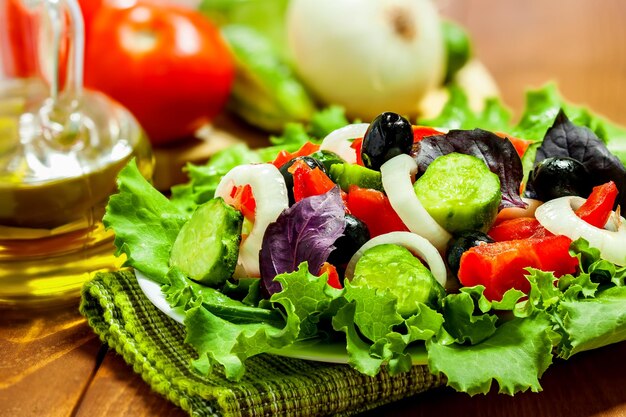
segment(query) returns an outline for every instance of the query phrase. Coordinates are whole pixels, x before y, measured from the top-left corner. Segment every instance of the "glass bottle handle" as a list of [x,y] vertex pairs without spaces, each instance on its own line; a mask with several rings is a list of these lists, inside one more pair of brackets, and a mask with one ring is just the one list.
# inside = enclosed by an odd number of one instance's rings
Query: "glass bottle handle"
[[[50,36],[50,48],[41,48],[39,53],[40,67],[49,69],[50,100],[39,111],[44,135],[49,141],[62,146],[74,146],[81,136],[80,132],[83,126],[81,114],[79,108],[83,90],[84,32],[84,24],[80,8],[76,0],[43,0],[44,13],[42,18],[46,20],[48,31],[41,31],[39,36]],[[65,60],[62,60],[62,49],[66,45]],[[65,76],[64,84],[61,76],[64,72]],[[47,39],[41,39],[40,45],[44,43]],[[66,65],[62,73],[61,65]]]

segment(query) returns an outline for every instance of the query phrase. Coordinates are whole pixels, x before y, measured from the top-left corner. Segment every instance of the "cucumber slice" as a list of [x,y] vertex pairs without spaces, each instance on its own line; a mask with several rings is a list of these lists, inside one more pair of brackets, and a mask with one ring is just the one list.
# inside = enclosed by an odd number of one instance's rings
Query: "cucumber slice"
[[374,288],[387,289],[398,298],[397,309],[402,316],[407,317],[416,313],[418,308],[418,302],[434,307],[438,305],[440,299],[445,296],[445,290],[428,269],[407,249],[401,246],[393,244],[383,244],[367,249],[357,263],[351,284],[356,285],[366,284]]
[[426,171],[414,184],[415,193],[426,210],[443,228],[452,233],[476,230],[487,231],[495,219],[501,199],[500,182],[498,176],[490,171],[482,160],[473,156],[456,153],[451,153],[435,159],[429,166]]
[[356,185],[361,188],[368,188],[383,191],[382,178],[381,173],[356,164],[342,163],[344,164],[333,164],[330,169],[329,176],[335,183],[339,185],[342,190],[347,192],[351,184],[352,185]]
[[198,207],[191,217],[182,227],[173,245],[170,255],[170,266],[175,266],[192,279],[212,287],[219,286],[232,276],[237,263],[243,218],[240,212],[228,205],[220,198],[216,198]]

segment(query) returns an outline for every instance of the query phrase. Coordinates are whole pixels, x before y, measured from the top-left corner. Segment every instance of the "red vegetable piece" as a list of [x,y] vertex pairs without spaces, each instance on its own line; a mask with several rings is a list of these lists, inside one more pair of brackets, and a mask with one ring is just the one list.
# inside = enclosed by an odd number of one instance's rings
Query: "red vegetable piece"
[[538,220],[532,217],[521,217],[502,221],[491,228],[487,234],[497,242],[522,239],[545,237],[551,235],[539,222]]
[[498,136],[509,139],[515,148],[519,156],[522,157],[530,145],[533,141],[515,137],[505,133],[501,132],[493,132]]
[[528,293],[530,285],[525,276],[527,272],[525,268],[531,267],[547,271],[552,271],[557,277],[567,273],[575,273],[578,263],[577,259],[569,254],[570,239],[564,236],[548,236],[543,238],[537,238],[505,241],[481,245],[471,248],[462,255],[458,275],[460,281],[464,286],[485,285],[484,296],[490,300],[501,300],[505,292],[512,288]]
[[594,187],[591,194],[587,199],[585,203],[576,210],[577,215],[588,223],[602,229],[608,220],[618,194],[618,189],[613,181],[609,181],[609,182],[599,186]]
[[319,150],[320,146],[311,142],[306,142],[300,149],[295,152],[291,153],[284,150],[280,151],[275,160],[271,163],[279,168],[287,162],[296,157],[301,156],[308,156]]
[[541,269],[545,271],[552,271],[557,278],[566,274],[574,274],[578,266],[578,259],[569,255],[569,250],[572,240],[565,236],[549,236],[542,239],[533,240],[534,249],[540,261]]
[[334,265],[326,262],[321,267],[318,275],[320,276],[327,272],[328,276],[327,283],[332,287],[341,290],[342,286],[339,279],[339,275]]
[[351,147],[351,148],[355,149],[356,155],[356,163],[361,166],[364,166],[362,159],[362,153],[361,155],[363,138],[357,138],[352,142]]
[[415,143],[420,141],[424,138],[429,136],[440,135],[443,133],[438,130],[428,126],[412,126],[413,134],[413,142]]
[[245,218],[251,221],[254,221],[256,208],[256,203],[253,195],[252,190],[250,185],[246,185],[242,186],[236,186],[231,190],[230,197],[230,201],[226,202],[242,213]]
[[296,202],[300,201],[304,198],[316,195],[320,195],[326,193],[335,186],[335,183],[322,171],[318,168],[313,169],[303,161],[299,160],[292,165],[289,169],[289,172],[292,173],[294,186],[293,190],[294,198]]
[[353,184],[349,189],[347,199],[347,206],[351,214],[366,224],[372,238],[379,235],[395,231],[408,231],[408,229],[393,209],[387,197],[382,192],[371,189],[361,188]]

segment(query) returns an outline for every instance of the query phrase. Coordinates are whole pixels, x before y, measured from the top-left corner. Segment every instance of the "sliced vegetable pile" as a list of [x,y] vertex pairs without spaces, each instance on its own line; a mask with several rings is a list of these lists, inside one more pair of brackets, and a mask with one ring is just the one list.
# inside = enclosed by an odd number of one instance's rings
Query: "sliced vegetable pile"
[[161,284],[170,306],[184,310],[187,340],[199,354],[194,367],[205,373],[218,364],[229,378],[238,379],[244,374],[246,358],[312,338],[345,343],[351,366],[373,376],[385,365],[392,374],[407,371],[413,363],[406,347],[417,344],[425,346],[431,372],[445,374],[451,387],[471,394],[488,392],[494,378],[504,393],[541,389],[539,379],[555,356],[564,357],[626,339],[626,231],[619,210],[626,180],[623,159],[609,152],[626,141],[626,133],[603,119],[563,102],[551,85],[528,96],[528,109],[517,126],[510,125],[507,113],[497,101],[488,102],[483,114],[472,113],[462,92],[456,91],[440,117],[416,126],[396,113],[383,113],[370,122],[337,127],[342,118],[337,108],[318,114],[311,126],[289,125],[283,137],[273,139],[276,146],[255,152],[242,145],[217,154],[205,167],[188,166],[191,183],[173,188],[170,201],[145,182],[132,163],[119,174],[119,193],[110,199],[104,223],[115,230],[118,252],[127,254],[127,263]]

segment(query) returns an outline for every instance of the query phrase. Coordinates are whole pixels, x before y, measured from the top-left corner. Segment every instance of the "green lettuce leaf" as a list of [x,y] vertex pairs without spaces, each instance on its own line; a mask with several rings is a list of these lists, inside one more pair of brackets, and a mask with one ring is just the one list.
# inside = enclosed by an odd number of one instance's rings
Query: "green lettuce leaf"
[[125,254],[127,258],[124,264],[137,268],[156,281],[165,284],[165,277],[169,269],[169,258],[171,248],[182,226],[188,220],[188,214],[165,197],[148,182],[140,173],[134,159],[125,168],[120,171],[117,182],[119,192],[110,197],[103,219],[103,223],[107,229],[113,229],[115,233],[114,243],[117,249],[116,255]]
[[460,289],[460,293],[447,295],[443,301],[443,305],[444,327],[449,334],[454,337],[456,342],[460,344],[468,343],[471,344],[477,344],[486,339],[495,333],[496,329],[497,316],[493,314],[487,314],[491,307],[491,303],[483,296],[484,286],[477,286],[469,288],[465,287]]
[[547,314],[541,312],[525,318],[516,318],[501,325],[492,336],[475,345],[441,344],[434,340],[427,341],[428,361],[431,373],[444,373],[448,379],[448,385],[460,391],[466,392],[471,395],[489,392],[493,380],[497,381],[500,393],[512,394],[529,389],[534,392],[542,390],[538,380],[552,362],[552,350],[554,338],[552,334],[552,322]]

